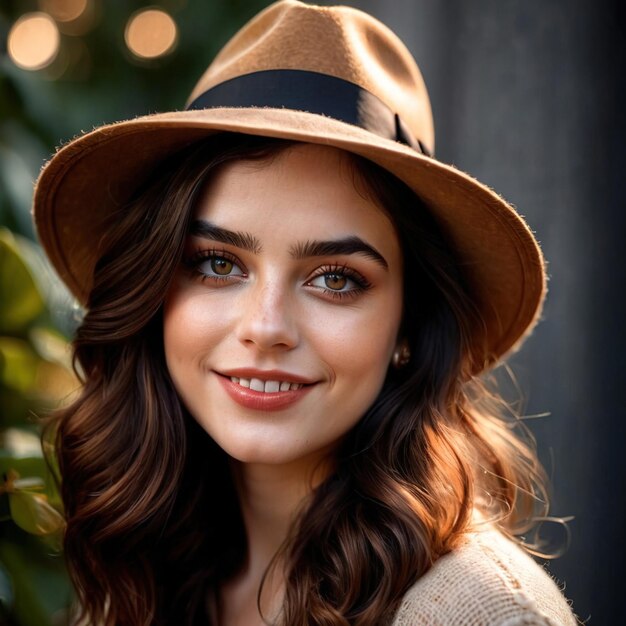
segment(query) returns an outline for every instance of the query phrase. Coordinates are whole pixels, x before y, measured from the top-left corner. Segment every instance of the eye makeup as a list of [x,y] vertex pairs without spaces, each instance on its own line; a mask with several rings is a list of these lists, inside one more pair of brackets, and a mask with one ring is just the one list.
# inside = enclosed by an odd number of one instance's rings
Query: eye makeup
[[[326,295],[339,300],[346,298],[354,298],[371,288],[371,284],[361,273],[346,265],[333,264],[335,265],[324,265],[317,269],[311,278],[307,280],[306,285],[320,290]],[[324,278],[324,286],[314,284],[314,281],[319,278]],[[340,283],[333,286],[329,285],[329,280]],[[353,286],[348,289],[343,289],[343,287],[348,286],[351,282]],[[342,284],[341,279],[345,279],[345,284]]]
[[[236,256],[223,249],[200,249],[190,255],[184,257],[182,263],[192,279],[196,279],[202,282],[208,281],[223,282],[231,282],[235,279],[242,279],[248,277],[245,268]],[[224,273],[219,270],[230,269],[236,269],[240,271],[233,273]],[[203,267],[208,264],[212,273],[208,273]]]
[[[213,283],[214,285],[235,284],[247,278],[248,274],[244,265],[236,256],[224,249],[209,248],[198,250],[184,257],[182,263],[189,275],[190,279]],[[323,265],[315,269],[305,281],[304,286],[309,287],[327,297],[337,300],[348,298],[355,298],[372,287],[371,283],[360,272],[345,264],[334,263]]]

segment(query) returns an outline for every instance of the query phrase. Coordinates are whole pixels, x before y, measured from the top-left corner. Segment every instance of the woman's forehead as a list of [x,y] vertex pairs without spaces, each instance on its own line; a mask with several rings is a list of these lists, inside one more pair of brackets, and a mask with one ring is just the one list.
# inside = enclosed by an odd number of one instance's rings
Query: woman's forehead
[[354,163],[348,153],[332,147],[310,144],[297,144],[267,158],[260,160],[239,160],[223,164],[206,183],[195,209],[194,218],[207,220],[220,226],[235,230],[273,232],[278,229],[299,239],[335,236],[364,235],[378,239],[396,238],[395,229],[386,212],[364,190]]

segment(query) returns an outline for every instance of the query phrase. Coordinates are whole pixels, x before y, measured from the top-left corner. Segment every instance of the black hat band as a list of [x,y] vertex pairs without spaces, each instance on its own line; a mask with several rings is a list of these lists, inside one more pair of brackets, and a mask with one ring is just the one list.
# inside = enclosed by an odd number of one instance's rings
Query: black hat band
[[355,84],[330,75],[302,70],[265,70],[236,77],[212,87],[192,101],[186,110],[194,110],[221,107],[257,107],[286,108],[326,116],[364,129],[386,139],[398,141],[427,156],[432,156],[421,140],[416,139],[406,124],[377,96]]

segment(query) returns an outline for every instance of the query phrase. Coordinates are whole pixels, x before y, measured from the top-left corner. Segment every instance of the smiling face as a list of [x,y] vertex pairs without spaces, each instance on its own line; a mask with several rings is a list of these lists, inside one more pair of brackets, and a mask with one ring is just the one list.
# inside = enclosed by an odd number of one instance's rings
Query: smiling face
[[398,337],[402,311],[402,257],[396,231],[384,211],[354,188],[352,166],[345,153],[330,147],[298,144],[266,161],[234,161],[221,166],[204,189],[192,220],[183,261],[164,303],[164,343],[167,366],[176,389],[190,413],[223,450],[240,462],[277,464],[325,456],[358,421],[380,392]]

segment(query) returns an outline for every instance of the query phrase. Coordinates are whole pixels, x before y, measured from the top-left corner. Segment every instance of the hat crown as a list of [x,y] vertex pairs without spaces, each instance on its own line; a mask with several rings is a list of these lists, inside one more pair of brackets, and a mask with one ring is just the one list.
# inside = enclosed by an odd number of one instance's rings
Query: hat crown
[[216,85],[240,76],[267,70],[301,70],[329,75],[353,83],[374,94],[394,112],[398,114],[411,131],[432,152],[434,148],[434,130],[429,98],[421,73],[411,54],[397,36],[379,21],[354,8],[342,6],[320,6],[308,5],[296,0],[280,0],[265,9],[240,29],[223,48],[197,83],[190,97],[189,102]]

